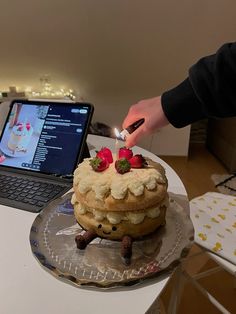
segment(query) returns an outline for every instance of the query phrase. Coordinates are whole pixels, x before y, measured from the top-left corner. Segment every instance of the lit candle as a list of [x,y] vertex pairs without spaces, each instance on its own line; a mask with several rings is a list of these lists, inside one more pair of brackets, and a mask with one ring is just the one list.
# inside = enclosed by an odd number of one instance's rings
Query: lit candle
[[115,144],[115,151],[116,157],[118,160],[119,154],[119,143],[118,138],[120,134],[117,128],[114,128],[114,132],[116,137]]

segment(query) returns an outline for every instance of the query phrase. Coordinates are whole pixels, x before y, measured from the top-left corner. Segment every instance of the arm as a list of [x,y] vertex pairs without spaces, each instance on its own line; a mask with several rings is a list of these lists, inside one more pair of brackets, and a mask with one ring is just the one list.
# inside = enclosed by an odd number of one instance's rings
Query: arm
[[204,118],[215,117],[222,118],[236,116],[236,43],[231,44],[225,44],[213,55],[201,59],[189,69],[189,78],[173,89],[162,94],[162,107],[170,123],[177,127],[182,127]]
[[145,118],[145,123],[131,135],[130,135],[125,144],[129,147],[134,146],[143,135],[153,133],[158,129],[170,123],[174,126],[180,128],[204,118],[215,117],[229,117],[236,116],[236,43],[224,45],[213,55],[201,59],[189,69],[189,77],[176,87],[168,91],[163,93],[161,97],[156,97],[151,99],[143,100],[130,107],[128,114],[123,123],[124,128],[141,118]]

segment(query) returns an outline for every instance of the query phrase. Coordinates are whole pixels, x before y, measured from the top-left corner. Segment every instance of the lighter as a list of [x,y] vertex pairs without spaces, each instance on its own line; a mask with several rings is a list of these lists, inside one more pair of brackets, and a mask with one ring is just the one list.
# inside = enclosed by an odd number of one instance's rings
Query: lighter
[[122,130],[117,137],[119,139],[125,141],[127,135],[131,134],[144,123],[145,119],[143,118],[139,120],[138,120],[129,126],[125,129]]

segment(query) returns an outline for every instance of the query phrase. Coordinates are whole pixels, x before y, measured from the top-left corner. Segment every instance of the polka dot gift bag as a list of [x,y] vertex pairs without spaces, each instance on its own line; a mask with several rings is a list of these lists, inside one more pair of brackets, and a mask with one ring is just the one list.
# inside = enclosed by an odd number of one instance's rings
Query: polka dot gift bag
[[190,201],[190,214],[195,230],[195,242],[209,250],[215,253],[236,265],[236,197],[213,192],[209,192]]

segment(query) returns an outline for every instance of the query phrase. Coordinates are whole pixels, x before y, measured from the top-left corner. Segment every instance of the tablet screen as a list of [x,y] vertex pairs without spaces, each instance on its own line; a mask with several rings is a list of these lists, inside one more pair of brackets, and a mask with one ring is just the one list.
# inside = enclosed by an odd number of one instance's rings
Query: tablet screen
[[2,166],[34,171],[61,176],[72,174],[83,151],[89,125],[93,111],[92,105],[84,103],[72,103],[41,101],[26,101],[22,100],[13,102],[2,132],[0,142],[0,151],[2,158],[0,158],[0,165]]

